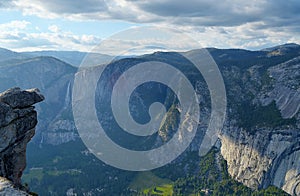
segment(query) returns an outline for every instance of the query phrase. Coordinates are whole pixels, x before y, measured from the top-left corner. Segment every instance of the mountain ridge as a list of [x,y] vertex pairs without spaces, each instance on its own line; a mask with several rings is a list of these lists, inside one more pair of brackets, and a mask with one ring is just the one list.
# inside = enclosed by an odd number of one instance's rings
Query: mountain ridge
[[[294,186],[297,173],[280,174],[276,172],[282,162],[292,160],[289,156],[279,160],[272,159],[272,152],[279,158],[285,147],[279,141],[285,141],[287,146],[289,140],[296,140],[283,135],[295,135],[299,129],[299,111],[295,113],[293,109],[298,100],[294,93],[299,88],[297,84],[299,71],[297,71],[299,52],[299,47],[288,47],[287,52],[269,54],[269,51],[251,51],[239,49],[208,49],[211,55],[219,66],[227,88],[228,102],[228,117],[224,131],[223,150],[223,155],[228,162],[229,172],[233,178],[253,188],[261,188],[273,184],[287,191],[291,194],[299,189]],[[87,172],[79,165],[73,164],[69,167],[63,163],[69,157],[55,157],[59,152],[50,149],[59,149],[72,143],[76,145],[80,140],[72,117],[71,98],[74,76],[77,70],[60,61],[37,61],[31,64],[21,63],[14,67],[0,67],[0,78],[2,82],[0,88],[5,89],[9,86],[18,84],[23,88],[34,86],[39,87],[45,95],[47,99],[37,107],[40,119],[37,129],[37,133],[33,140],[37,147],[29,150],[32,154],[42,149],[50,151],[54,157],[44,163],[36,161],[29,164],[25,177],[31,173],[30,169],[43,167],[42,171],[46,173],[49,179],[57,179],[53,173],[53,168],[60,168],[62,173],[64,168],[68,168],[67,172],[77,169],[83,173]],[[114,62],[120,65],[125,65],[134,61],[142,61],[157,60],[163,62],[179,64],[183,62],[178,54],[167,52],[157,52],[159,53],[129,58]],[[112,182],[108,182],[101,182],[93,188],[105,189],[109,193],[110,188],[104,188],[116,185]],[[204,119],[209,116],[208,101],[204,99],[201,101]],[[187,151],[193,152],[197,150],[202,137],[198,136]],[[270,141],[282,147],[275,152],[267,141],[268,134],[274,138]],[[102,165],[96,167],[105,173],[105,169],[115,173],[117,177],[122,178],[119,170],[111,170]],[[205,90],[205,84],[200,82],[197,88],[203,95],[208,96]],[[266,150],[269,154],[266,160],[260,153],[254,154],[255,150],[259,152]],[[288,119],[292,116],[296,119],[296,123],[282,121],[284,117]],[[268,170],[272,161],[280,165],[274,169]],[[37,180],[27,181],[34,188],[38,187]],[[271,174],[277,178],[268,183],[266,177]],[[73,152],[73,158],[84,152],[88,154],[83,147],[77,154]],[[172,132],[161,132],[167,138],[172,137]],[[267,116],[257,115],[256,111],[266,111]],[[257,138],[252,135],[261,130],[261,138]],[[284,124],[274,124],[273,116]],[[257,175],[248,175],[248,170],[255,171]],[[109,178],[110,174],[103,174],[102,179]],[[262,126],[260,119],[264,120],[266,125]],[[63,169],[55,163],[64,164]],[[162,144],[162,140],[157,139],[157,144]],[[6,81],[14,81],[13,85],[5,82]],[[297,151],[292,150],[291,152],[296,156]],[[63,190],[65,194],[70,186]],[[205,123],[200,130],[205,130]],[[42,165],[49,164],[48,169]],[[69,174],[64,172],[60,177]],[[184,163],[188,169],[188,161]],[[285,181],[285,177],[293,179]],[[241,119],[247,120],[246,125]],[[178,163],[185,158],[179,158]],[[296,165],[291,164],[291,169]],[[247,145],[255,142],[255,145]],[[193,80],[200,80],[198,77]],[[265,146],[261,145],[265,141]],[[267,168],[262,168],[263,164]]]
[[[15,51],[3,48],[0,48],[0,54],[3,53],[10,54],[4,56],[14,56],[21,59],[26,58],[42,56],[51,56],[55,58],[59,59],[73,66],[78,67],[81,63],[84,58],[87,54],[94,55],[100,62],[112,59],[112,56],[106,54],[94,53],[78,51],[71,51],[49,50],[36,51],[24,52],[15,52]],[[205,49],[209,51],[209,52],[217,50],[222,51],[232,51],[253,52],[270,52],[275,51],[280,49],[287,50],[293,48],[300,48],[300,45],[295,43],[287,43],[285,44],[278,45],[271,47],[265,48],[258,50],[241,49],[235,48],[231,48],[223,49],[212,47],[207,47],[203,49]],[[5,60],[2,59],[1,58],[0,62]],[[12,57],[7,57],[10,58]]]

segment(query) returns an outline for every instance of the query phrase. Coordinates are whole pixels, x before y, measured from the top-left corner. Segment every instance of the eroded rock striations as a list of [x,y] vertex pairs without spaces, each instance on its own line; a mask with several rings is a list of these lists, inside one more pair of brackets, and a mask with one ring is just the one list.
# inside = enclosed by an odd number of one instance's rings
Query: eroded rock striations
[[[2,176],[0,186],[0,196],[2,191],[6,191],[12,187],[12,185],[17,186],[21,186],[21,179],[22,173],[26,166],[26,146],[35,133],[35,127],[37,123],[37,113],[32,105],[36,103],[40,102],[44,100],[44,96],[40,94],[39,90],[37,89],[22,90],[16,87],[17,88],[12,88],[0,94],[0,176]],[[11,181],[12,183],[4,179],[5,178]]]

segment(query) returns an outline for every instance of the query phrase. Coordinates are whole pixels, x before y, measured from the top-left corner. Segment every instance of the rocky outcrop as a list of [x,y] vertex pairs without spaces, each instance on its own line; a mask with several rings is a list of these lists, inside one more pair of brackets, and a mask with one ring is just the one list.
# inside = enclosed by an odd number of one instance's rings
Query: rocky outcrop
[[[76,72],[76,68],[62,61],[52,57],[47,56],[37,57],[27,56],[26,59],[21,59],[17,61],[13,60],[1,64],[0,69],[0,92],[4,91],[12,86],[18,86],[23,89],[29,86],[36,87],[42,91],[43,95],[48,98],[43,103],[36,106],[36,110],[39,115],[39,122],[36,128],[35,136],[32,140],[32,142],[37,143],[58,144],[57,142],[49,143],[57,140],[62,141],[58,143],[65,143],[73,139],[73,137],[68,137],[63,133],[62,138],[60,134],[46,134],[49,132],[55,132],[51,126],[61,119],[72,121],[71,98],[71,93],[73,77]],[[65,130],[66,127],[58,127],[60,133],[61,130],[75,133],[75,130]]]
[[[16,186],[20,186],[22,173],[26,166],[26,146],[33,136],[35,132],[35,127],[37,123],[37,113],[32,105],[45,99],[40,93],[38,89],[22,90],[19,88],[12,88],[0,94],[0,176],[6,178],[12,182]],[[12,187],[10,183],[1,178],[0,192],[5,187]]]
[[1,177],[0,178],[0,195],[6,195],[21,196],[25,196],[30,195],[26,192],[15,188],[15,187],[13,183],[5,178]]

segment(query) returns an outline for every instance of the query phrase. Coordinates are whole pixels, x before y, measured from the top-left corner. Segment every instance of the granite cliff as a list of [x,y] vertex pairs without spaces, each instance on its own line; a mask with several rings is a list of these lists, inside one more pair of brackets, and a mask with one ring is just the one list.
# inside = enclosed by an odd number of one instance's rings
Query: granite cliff
[[38,89],[21,90],[20,88],[12,88],[0,94],[0,177],[0,195],[25,195],[26,193],[22,191],[19,191],[15,188],[21,187],[21,179],[22,173],[26,166],[26,148],[27,144],[31,139],[35,133],[35,127],[37,124],[37,113],[34,108],[33,104],[43,101],[44,97],[40,93]]
[[[221,153],[227,161],[229,174],[236,180],[254,189],[265,188],[271,185],[275,185],[292,195],[300,195],[300,113],[299,109],[300,105],[299,83],[300,71],[300,58],[297,57],[290,60],[268,68],[265,72],[263,77],[259,70],[262,67],[254,66],[245,71],[250,75],[246,85],[248,90],[244,90],[244,95],[252,91],[253,96],[250,100],[252,107],[243,109],[243,115],[248,117],[247,125],[241,125],[238,118],[229,118],[224,129],[224,133],[221,137],[222,141]],[[255,88],[254,81],[261,84],[259,88]],[[260,111],[264,111],[265,115],[253,112],[255,110]],[[258,117],[251,116],[251,113],[255,113]],[[251,85],[249,81],[253,81]]]

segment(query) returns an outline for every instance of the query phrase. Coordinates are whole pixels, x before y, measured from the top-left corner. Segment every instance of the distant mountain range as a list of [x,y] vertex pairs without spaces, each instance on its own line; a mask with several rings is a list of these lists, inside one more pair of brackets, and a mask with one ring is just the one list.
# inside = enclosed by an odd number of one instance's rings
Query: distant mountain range
[[[226,120],[220,138],[221,144],[219,156],[223,157],[227,162],[229,175],[234,179],[253,189],[259,189],[274,185],[293,195],[300,194],[300,89],[300,45],[294,44],[287,44],[265,49],[254,51],[239,49],[228,49],[206,48],[219,67],[225,83],[228,104]],[[0,49],[0,92],[15,86],[25,89],[32,88],[39,88],[46,100],[37,106],[39,122],[37,127],[36,134],[29,146],[28,153],[28,165],[24,175],[24,179],[34,191],[42,195],[65,194],[69,191],[80,194],[114,194],[120,195],[126,191],[133,193],[149,188],[141,185],[136,188],[135,184],[139,174],[120,170],[110,167],[97,159],[87,151],[80,139],[74,123],[71,103],[74,78],[79,66],[87,53],[74,51],[48,51],[19,53],[4,49]],[[186,152],[172,163],[153,172],[158,178],[166,178],[173,183],[174,187],[179,186],[177,180],[190,176],[196,177],[191,183],[197,183],[197,171],[199,171],[199,159],[192,156],[199,148],[199,143],[202,139],[201,131],[205,131],[207,127],[207,119],[199,127],[198,134]],[[134,57],[126,57],[114,60],[111,65],[119,67],[137,62],[157,61],[169,63],[179,66],[189,64],[175,53],[169,52],[157,52],[152,54]],[[161,145],[173,136],[176,126],[176,122],[171,114],[169,123],[156,135],[140,145]],[[196,76],[192,79],[197,83],[203,97],[200,102],[202,118],[209,119],[210,114],[210,101],[209,92],[203,78]],[[92,65],[100,65],[112,57],[104,54],[92,54],[96,57]],[[134,141],[116,134],[110,136],[122,145],[126,145],[126,139]],[[160,99],[161,94],[151,93],[147,95],[152,99]],[[107,91],[100,86],[98,96],[106,96]],[[186,68],[187,73],[193,76],[193,69]],[[198,188],[205,189],[207,185],[197,184]],[[133,103],[147,104],[137,100]],[[187,193],[191,190],[186,187]],[[220,183],[221,179],[215,178]],[[196,51],[187,51],[191,53]]]
[[[33,52],[24,52],[20,54],[33,57],[44,56],[50,56],[61,60],[76,67],[79,67],[82,61],[88,53],[87,52],[69,51],[37,51]],[[95,60],[94,64],[92,65],[99,64],[103,64],[103,63],[108,61],[111,60],[112,57],[108,55],[96,53],[89,53],[89,55],[93,55],[93,57]]]

